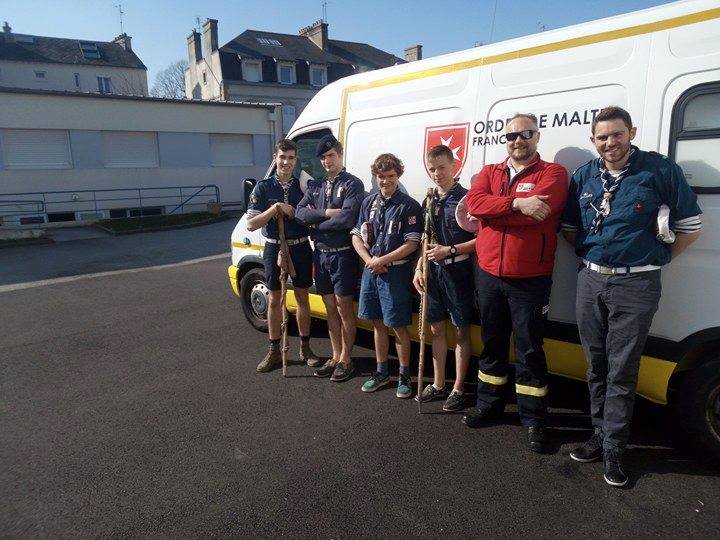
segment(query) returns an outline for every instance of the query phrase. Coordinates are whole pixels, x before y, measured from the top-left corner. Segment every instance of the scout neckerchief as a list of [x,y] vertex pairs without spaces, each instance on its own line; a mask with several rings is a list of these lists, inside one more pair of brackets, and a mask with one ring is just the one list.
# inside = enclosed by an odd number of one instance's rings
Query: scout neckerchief
[[604,161],[600,157],[598,163],[600,171],[600,177],[602,181],[603,193],[603,198],[599,208],[593,207],[596,211],[596,215],[592,223],[590,232],[594,234],[599,234],[602,230],[604,220],[609,214],[611,210],[610,203],[615,193],[619,189],[622,179],[626,176],[631,164],[633,155],[636,149],[633,146],[630,151],[626,165],[615,175],[605,168]]
[[276,179],[283,190],[283,199],[285,204],[289,204],[289,191],[292,185],[293,177],[284,184],[276,174]]
[[328,175],[326,178],[325,199],[325,203],[326,209],[331,200],[332,196],[333,189],[335,181],[337,180],[344,170],[344,167],[338,174],[334,176],[331,181]]

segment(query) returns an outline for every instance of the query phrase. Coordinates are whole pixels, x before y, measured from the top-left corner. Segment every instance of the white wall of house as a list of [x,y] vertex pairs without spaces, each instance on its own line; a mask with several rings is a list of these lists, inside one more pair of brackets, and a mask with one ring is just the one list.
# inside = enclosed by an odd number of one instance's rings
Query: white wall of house
[[220,63],[219,51],[215,50],[209,57],[202,58],[198,61],[194,63],[190,63],[188,68],[185,73],[185,77],[186,97],[190,99],[216,100],[225,99],[222,95],[222,73]]
[[[143,69],[99,66],[28,62],[0,61],[0,86],[7,87],[43,90],[77,91],[86,92],[98,92],[98,77],[110,78],[111,84],[110,91],[117,94],[136,95],[148,96],[147,72]],[[44,73],[43,77],[37,74]]]
[[[6,201],[39,200],[40,196],[9,196],[14,193],[69,191],[78,193],[45,196],[45,201],[56,201],[47,206],[48,214],[93,212],[94,204],[87,199],[110,198],[110,193],[83,194],[83,190],[124,189],[116,196],[124,198],[137,197],[137,189],[145,189],[143,205],[159,207],[166,213],[180,202],[179,189],[153,190],[149,188],[171,188],[215,184],[220,189],[220,202],[241,201],[243,181],[247,178],[262,178],[271,160],[272,145],[276,137],[275,119],[280,115],[280,108],[132,98],[0,92],[0,216],[12,209]],[[100,208],[138,208],[138,200],[102,202]],[[186,211],[202,209],[205,203],[214,199],[214,191],[206,189],[204,197],[195,200],[199,205],[187,207]],[[19,217],[3,217],[4,225],[19,223]],[[30,210],[31,206],[19,204],[13,208],[19,212]],[[193,190],[183,188],[183,195],[188,196]]]

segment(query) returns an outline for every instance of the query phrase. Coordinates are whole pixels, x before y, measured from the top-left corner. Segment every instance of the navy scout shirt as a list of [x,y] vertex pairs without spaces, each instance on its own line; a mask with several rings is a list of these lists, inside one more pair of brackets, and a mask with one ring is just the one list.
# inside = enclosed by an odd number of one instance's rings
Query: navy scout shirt
[[[361,180],[343,169],[331,183],[326,176],[320,181],[314,181],[310,183],[303,198],[298,205],[296,211],[296,218],[310,228],[310,234],[317,249],[334,249],[351,246],[350,231],[357,221],[359,209],[364,197],[364,187]],[[339,214],[330,218],[325,215],[325,209],[342,209]]]
[[[250,219],[269,209],[274,203],[281,202],[296,207],[303,196],[298,180],[293,176],[287,186],[286,191],[275,175],[258,182],[251,193],[246,214]],[[285,237],[289,240],[308,236],[308,228],[296,219],[290,219],[285,217]],[[262,229],[262,234],[268,238],[279,240],[278,220],[272,218]]]
[[[413,241],[420,242],[423,227],[421,206],[415,199],[397,189],[391,197],[386,200],[379,192],[366,197],[362,202],[357,223],[350,233],[362,238],[372,256],[382,256],[395,250],[407,241]],[[363,235],[365,229],[367,234]]]
[[610,201],[610,210],[599,232],[592,232],[592,224],[603,198],[601,170],[604,165],[602,158],[595,159],[580,167],[573,173],[569,187],[569,194],[562,220],[562,230],[577,231],[576,252],[579,257],[596,264],[611,267],[624,267],[653,265],[662,266],[671,260],[671,245],[655,239],[658,210],[663,203],[670,208],[670,227],[677,232],[691,232],[700,228],[700,209],[697,203],[697,197],[688,184],[680,167],[669,159],[657,153],[640,151],[636,148],[630,159],[628,172],[622,179],[619,187]]
[[[433,223],[435,239],[438,244],[446,246],[456,245],[473,239],[475,235],[462,229],[457,222],[455,215],[456,209],[459,203],[468,191],[457,180],[455,184],[443,197],[435,197],[433,203]],[[423,207],[426,205],[424,200]]]

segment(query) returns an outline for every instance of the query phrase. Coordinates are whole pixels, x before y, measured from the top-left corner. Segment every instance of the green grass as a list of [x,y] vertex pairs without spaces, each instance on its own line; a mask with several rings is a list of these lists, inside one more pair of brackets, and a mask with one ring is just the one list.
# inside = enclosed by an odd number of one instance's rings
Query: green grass
[[99,220],[96,224],[115,232],[121,232],[170,227],[194,224],[210,220],[219,217],[215,215],[207,212],[164,215]]
[[39,244],[44,243],[49,243],[52,241],[45,236],[40,237],[9,239],[0,239],[0,247],[18,246],[25,245]]

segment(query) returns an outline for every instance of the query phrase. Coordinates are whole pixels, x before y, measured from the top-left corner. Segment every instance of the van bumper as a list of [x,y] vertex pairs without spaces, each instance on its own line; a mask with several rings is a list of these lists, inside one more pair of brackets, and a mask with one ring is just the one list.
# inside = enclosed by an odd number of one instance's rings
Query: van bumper
[[239,283],[237,278],[239,270],[237,266],[231,264],[228,268],[228,275],[231,287],[235,295],[239,297],[240,293]]

